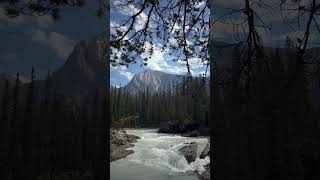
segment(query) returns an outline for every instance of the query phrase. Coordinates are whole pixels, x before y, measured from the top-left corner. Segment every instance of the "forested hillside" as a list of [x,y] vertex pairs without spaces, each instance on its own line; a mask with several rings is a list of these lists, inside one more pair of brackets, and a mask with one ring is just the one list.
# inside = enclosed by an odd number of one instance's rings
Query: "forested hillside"
[[205,79],[198,77],[194,77],[190,83],[185,81],[181,82],[173,82],[170,89],[154,93],[149,92],[148,86],[145,91],[139,91],[139,93],[133,94],[123,88],[111,87],[110,93],[112,122],[112,126],[117,127],[158,127],[163,123],[169,122],[188,123],[194,123],[204,127],[208,127],[209,113],[209,96],[206,90],[206,86],[208,82],[205,82]]
[[102,125],[106,123],[108,107],[107,98],[105,93],[97,90],[92,96],[87,96],[82,104],[75,103],[68,97],[62,95],[53,88],[52,79],[50,73],[44,82],[35,81],[34,71],[33,69],[30,78],[32,82],[22,84],[18,73],[15,82],[13,82],[6,78],[1,79],[0,84],[0,179],[19,179],[32,180],[40,178],[47,179],[61,178],[67,173],[78,174],[77,177],[88,176],[97,178],[105,175],[101,169],[103,166],[105,149],[104,139],[101,135],[105,130]]

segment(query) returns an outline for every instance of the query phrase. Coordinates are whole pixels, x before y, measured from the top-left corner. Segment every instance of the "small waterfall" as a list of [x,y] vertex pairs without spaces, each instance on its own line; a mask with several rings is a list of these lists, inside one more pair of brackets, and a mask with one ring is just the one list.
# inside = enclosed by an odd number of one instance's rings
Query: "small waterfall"
[[[176,135],[169,135],[157,134],[156,132],[149,130],[128,130],[128,133],[140,136],[141,138],[136,144],[135,142],[135,147],[131,148],[135,153],[127,157],[127,160],[137,163],[156,168],[161,169],[167,170],[170,172],[179,172],[196,171],[201,173],[205,170],[204,166],[210,162],[209,156],[204,159],[199,159],[200,154],[204,148],[207,142],[207,138],[189,138]],[[185,142],[192,142],[198,142],[198,158],[194,162],[188,163],[184,156],[179,153],[179,149],[183,146]]]

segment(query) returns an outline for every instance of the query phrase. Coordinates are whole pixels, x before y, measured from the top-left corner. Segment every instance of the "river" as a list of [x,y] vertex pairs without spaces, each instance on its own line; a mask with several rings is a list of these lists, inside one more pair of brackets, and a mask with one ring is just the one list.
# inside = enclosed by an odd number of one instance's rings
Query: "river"
[[210,162],[210,158],[201,159],[197,158],[195,161],[188,164],[185,158],[177,151],[182,147],[185,142],[198,142],[198,158],[208,141],[207,137],[201,137],[193,138],[178,136],[180,135],[162,134],[156,133],[156,129],[129,129],[125,132],[141,137],[131,149],[135,152],[127,157],[110,163],[110,179],[113,180],[185,180],[198,180],[198,178],[190,172],[196,170],[200,172],[204,172],[204,165]]

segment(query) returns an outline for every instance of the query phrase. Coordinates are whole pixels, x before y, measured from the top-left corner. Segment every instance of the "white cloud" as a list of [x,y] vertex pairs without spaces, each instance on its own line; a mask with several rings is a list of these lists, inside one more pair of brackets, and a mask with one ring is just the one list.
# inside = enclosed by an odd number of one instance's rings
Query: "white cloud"
[[51,27],[54,22],[53,18],[49,15],[39,16],[28,16],[22,15],[15,18],[11,18],[5,15],[3,8],[0,8],[0,28],[7,30],[9,28],[14,28],[31,37],[31,41],[44,45],[46,45],[53,49],[57,56],[58,57],[64,60],[68,57],[69,53],[73,50],[74,41],[63,35],[59,33],[55,32],[49,32],[49,28]]
[[[171,64],[170,65],[168,61],[171,61],[171,59],[166,59],[166,52],[161,51],[161,50],[158,44],[154,48],[154,52],[149,60],[149,57],[148,59],[149,55],[145,53],[140,56],[143,58],[148,58],[147,65],[147,69],[155,70],[175,74],[185,74],[187,71],[185,64],[178,63],[176,62]],[[146,47],[148,47],[151,45],[148,43],[147,42]]]
[[[186,62],[184,61],[173,62],[172,58],[173,57],[169,58],[171,56],[167,55],[167,51],[161,51],[160,46],[159,44],[154,47],[154,52],[149,60],[149,54],[145,53],[140,56],[143,58],[148,58],[147,65],[146,69],[161,71],[173,74],[186,74],[187,72]],[[204,69],[204,65],[203,64],[199,58],[192,58],[188,61],[191,67],[191,73],[193,74],[197,74]],[[147,50],[150,45],[151,44],[147,43],[146,44]],[[171,63],[169,62],[172,61]]]
[[121,75],[127,78],[129,82],[131,80],[134,75],[134,74],[128,71],[119,71],[120,75]]
[[41,30],[37,30],[32,33],[31,41],[44,45],[46,45],[53,49],[58,57],[64,60],[68,57],[72,50],[75,43],[74,41],[63,35],[59,33],[55,32],[46,32]]
[[203,1],[201,2],[196,5],[195,4],[195,8],[203,8],[206,3],[207,2]]
[[[132,16],[140,11],[140,7],[136,7],[135,5],[131,4],[124,6],[120,5],[124,3],[123,1],[116,1],[111,4],[114,6],[110,9],[113,9],[113,13],[118,13],[125,16],[127,18],[131,16]],[[143,29],[146,23],[148,18],[147,14],[143,11],[136,17],[134,25],[134,30],[137,31]],[[149,27],[153,27],[153,18],[150,18]],[[149,8],[146,8],[145,11],[149,12]],[[129,23],[131,23],[130,21]]]
[[114,66],[113,67],[110,63],[110,66],[111,70],[120,71],[127,71],[128,68],[125,66],[120,65]]
[[191,58],[189,61],[190,64],[192,68],[197,69],[202,68],[203,67],[203,63],[201,59],[199,58]]
[[[126,77],[128,81],[130,81],[134,75],[133,73],[129,72],[127,67],[119,65],[118,66],[114,66],[110,65],[111,71],[113,71],[117,72],[122,76]],[[117,81],[113,78],[110,79],[114,82]]]

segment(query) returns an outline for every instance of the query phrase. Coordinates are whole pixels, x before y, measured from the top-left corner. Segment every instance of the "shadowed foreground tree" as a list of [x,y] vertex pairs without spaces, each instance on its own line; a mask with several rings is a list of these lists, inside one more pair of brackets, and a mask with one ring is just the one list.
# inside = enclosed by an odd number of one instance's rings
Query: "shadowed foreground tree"
[[[61,9],[68,7],[81,7],[86,5],[86,0],[33,0],[29,1],[21,0],[4,0],[0,2],[4,5],[3,9],[4,8],[6,15],[13,18],[22,15],[35,16],[39,16],[50,15],[55,19],[59,19],[60,17],[60,13]],[[107,5],[107,1],[103,0],[97,0],[99,3],[96,13],[98,17],[102,17],[106,15]]]
[[[231,9],[229,13],[218,20],[225,24],[231,24],[230,28],[236,29],[235,36],[239,43],[230,45],[234,48],[231,71],[225,70],[224,78],[212,77],[212,89],[216,92],[224,92],[216,95],[211,101],[215,105],[213,115],[215,124],[214,129],[216,140],[216,158],[212,161],[216,163],[215,177],[226,179],[318,179],[320,146],[318,142],[319,134],[319,126],[317,126],[319,117],[319,109],[316,109],[316,104],[311,93],[311,79],[318,78],[316,74],[312,72],[317,65],[315,54],[310,47],[310,35],[319,34],[317,26],[318,19],[317,14],[318,2],[313,0],[307,1],[290,1],[268,2],[243,0],[243,6],[238,9]],[[268,17],[261,15],[266,11],[281,6],[283,7],[291,3],[297,7],[285,10],[295,13],[287,20],[298,19],[298,21],[294,21],[303,33],[295,42],[287,38],[287,46],[274,50],[263,47],[263,41],[260,37],[261,28],[273,32],[266,21]],[[219,75],[219,66],[212,66],[213,74]],[[283,8],[280,13],[286,13]],[[211,64],[218,65],[219,61]]]

